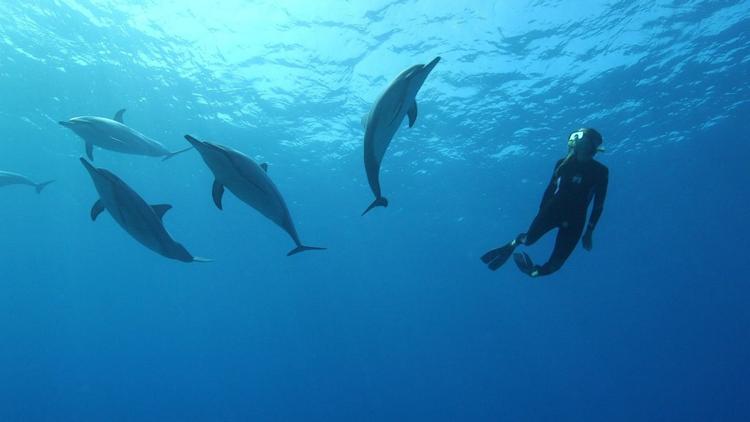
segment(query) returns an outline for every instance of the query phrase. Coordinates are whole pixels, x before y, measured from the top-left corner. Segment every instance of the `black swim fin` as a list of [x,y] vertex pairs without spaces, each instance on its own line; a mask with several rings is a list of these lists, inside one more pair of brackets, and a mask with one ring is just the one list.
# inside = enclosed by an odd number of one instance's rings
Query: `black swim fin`
[[524,252],[520,253],[514,253],[514,260],[519,269],[524,273],[533,277],[538,275],[538,269],[533,262],[527,253]]
[[508,259],[514,251],[515,247],[511,242],[499,248],[491,250],[483,255],[480,259],[487,265],[490,270],[494,271],[501,267]]

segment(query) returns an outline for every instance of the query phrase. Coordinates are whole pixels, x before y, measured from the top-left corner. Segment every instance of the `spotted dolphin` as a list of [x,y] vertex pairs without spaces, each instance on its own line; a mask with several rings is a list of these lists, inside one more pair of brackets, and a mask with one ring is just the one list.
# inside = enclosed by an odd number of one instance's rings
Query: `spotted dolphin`
[[213,173],[215,178],[212,191],[213,201],[218,208],[223,210],[222,199],[225,187],[241,200],[255,209],[288,233],[297,246],[286,255],[290,256],[303,251],[312,250],[322,250],[326,248],[306,246],[301,243],[288,208],[281,194],[274,183],[267,174],[268,167],[266,163],[259,165],[248,156],[231,148],[221,145],[199,140],[189,135],[184,136],[201,155],[204,161]]
[[117,223],[138,242],[157,253],[168,258],[186,262],[205,262],[209,260],[192,256],[183,245],[173,240],[165,228],[162,221],[164,214],[173,206],[166,204],[148,205],[141,196],[117,176],[106,169],[96,168],[87,161],[81,157],[81,162],[91,177],[100,198],[94,204],[90,212],[90,216],[93,222],[103,211],[107,210]]
[[86,152],[89,159],[93,161],[93,147],[97,146],[101,148],[123,153],[148,156],[162,157],[166,160],[180,153],[192,149],[188,148],[182,150],[171,152],[162,144],[125,125],[123,119],[124,109],[120,109],[112,119],[93,116],[86,116],[76,117],[66,121],[60,121],[59,124],[71,130],[84,140]]
[[40,183],[36,183],[31,180],[25,176],[15,173],[4,171],[0,171],[0,187],[11,185],[27,185],[35,187],[37,193],[41,193],[42,190],[48,185],[55,181],[52,180]]
[[417,117],[417,106],[415,98],[427,77],[435,66],[441,60],[439,56],[426,65],[415,65],[404,71],[388,86],[374,104],[370,112],[363,118],[362,122],[365,129],[364,142],[364,159],[367,178],[375,199],[362,214],[363,215],[378,206],[388,207],[388,202],[381,192],[379,173],[382,160],[393,137],[407,114],[409,119],[409,127],[413,126]]

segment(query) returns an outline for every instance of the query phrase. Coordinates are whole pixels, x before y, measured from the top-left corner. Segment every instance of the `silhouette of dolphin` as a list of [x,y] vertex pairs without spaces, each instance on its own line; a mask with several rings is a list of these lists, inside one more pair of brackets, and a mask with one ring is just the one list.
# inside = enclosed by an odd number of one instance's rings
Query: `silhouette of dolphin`
[[59,124],[70,129],[85,141],[86,153],[89,159],[93,161],[93,147],[97,146],[101,148],[123,153],[138,155],[162,157],[166,160],[180,153],[190,150],[191,148],[170,152],[165,146],[158,142],[125,125],[123,121],[123,115],[126,110],[121,108],[112,119],[93,116],[86,116],[76,117],[66,121],[60,121]]
[[108,211],[119,225],[138,242],[157,253],[168,258],[186,262],[206,262],[210,260],[192,256],[182,245],[171,238],[164,226],[162,220],[164,214],[173,207],[167,204],[149,205],[134,190],[118,177],[106,169],[96,168],[82,157],[81,162],[88,172],[100,197],[93,206],[90,213],[93,222],[104,210]]
[[36,183],[21,174],[4,171],[0,171],[0,187],[19,184],[23,185],[27,185],[35,187],[37,193],[41,193],[42,190],[49,184],[55,182],[52,180],[40,183]]
[[218,208],[222,210],[222,198],[225,187],[241,200],[255,209],[279,226],[289,234],[297,246],[286,255],[290,256],[306,250],[322,250],[326,248],[306,246],[301,243],[288,208],[281,194],[267,173],[268,166],[264,163],[259,165],[243,153],[222,145],[199,140],[189,135],[184,136],[201,155],[203,159],[215,176],[212,192],[214,203]]
[[364,142],[364,162],[369,185],[376,198],[361,215],[364,215],[374,208],[379,206],[388,207],[388,200],[382,196],[379,175],[381,163],[387,149],[394,135],[407,115],[409,119],[409,127],[413,126],[417,117],[417,106],[415,98],[427,77],[435,66],[441,60],[439,56],[426,65],[415,65],[404,71],[388,86],[374,104],[370,112],[363,118],[362,122],[365,129]]

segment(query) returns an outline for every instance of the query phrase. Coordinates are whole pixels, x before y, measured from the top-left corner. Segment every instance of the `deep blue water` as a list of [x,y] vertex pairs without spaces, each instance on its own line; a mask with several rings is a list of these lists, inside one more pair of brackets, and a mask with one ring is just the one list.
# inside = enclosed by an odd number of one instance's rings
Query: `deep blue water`
[[[27,186],[3,187],[0,192],[0,421],[207,421],[288,420],[741,421],[750,419],[750,320],[747,263],[750,240],[749,217],[750,1],[305,1],[137,2],[51,0],[0,3],[0,169],[57,181],[38,196]],[[150,202],[174,205],[165,218],[167,229],[194,254],[215,259],[210,264],[185,264],[163,258],[139,245],[105,214],[92,224],[88,212],[98,195],[77,158],[84,154],[83,142],[56,122],[80,115],[110,116],[127,107],[126,123],[173,149],[184,148],[186,133],[235,147],[270,166],[269,173],[287,200],[303,241],[330,249],[286,257],[293,244],[285,233],[228,193],[221,212],[211,202],[212,175],[195,151],[165,161],[96,149],[96,165],[113,170]],[[567,134],[582,125],[600,129],[608,151],[596,157],[610,168],[609,194],[591,253],[578,247],[562,270],[546,278],[529,279],[510,263],[493,274],[480,264],[479,256],[528,227],[556,160],[565,155]],[[361,119],[382,90],[402,69],[443,56],[417,97],[421,113],[414,128],[399,130],[386,156],[381,180],[391,205],[359,216],[372,199],[363,170]],[[554,240],[552,234],[527,251],[541,263]]]

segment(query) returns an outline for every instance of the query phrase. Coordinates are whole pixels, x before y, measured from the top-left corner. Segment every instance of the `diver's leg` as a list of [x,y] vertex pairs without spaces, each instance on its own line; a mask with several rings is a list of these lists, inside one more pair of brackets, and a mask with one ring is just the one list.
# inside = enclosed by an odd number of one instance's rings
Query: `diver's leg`
[[487,265],[490,270],[495,271],[504,264],[513,253],[516,247],[520,244],[530,245],[536,242],[542,236],[556,226],[556,219],[554,214],[548,211],[541,211],[535,218],[530,227],[528,232],[519,234],[512,240],[501,247],[489,251],[480,258]]
[[548,207],[546,207],[539,212],[532,222],[526,233],[519,234],[514,241],[521,244],[528,246],[532,245],[538,241],[542,236],[558,226],[559,219],[558,214]]
[[585,219],[576,218],[576,221],[565,221],[561,224],[550,259],[543,265],[539,267],[537,274],[530,274],[533,276],[538,276],[547,275],[559,270],[575,248],[581,236],[584,227]]

